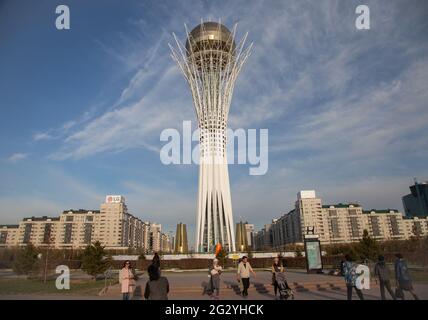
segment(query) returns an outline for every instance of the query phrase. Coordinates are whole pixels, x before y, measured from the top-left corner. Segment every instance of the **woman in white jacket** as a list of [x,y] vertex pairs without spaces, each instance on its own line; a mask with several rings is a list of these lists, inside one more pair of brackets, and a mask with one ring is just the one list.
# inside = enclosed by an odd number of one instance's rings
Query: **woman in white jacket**
[[130,262],[131,261],[125,261],[122,268],[119,273],[119,281],[121,285],[121,291],[123,299],[124,300],[129,300],[135,286],[134,275]]

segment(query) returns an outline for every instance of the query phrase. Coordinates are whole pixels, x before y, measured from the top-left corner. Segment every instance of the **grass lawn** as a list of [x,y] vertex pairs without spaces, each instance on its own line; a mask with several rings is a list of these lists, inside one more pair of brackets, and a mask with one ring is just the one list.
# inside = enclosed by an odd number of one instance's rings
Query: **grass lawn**
[[104,281],[100,280],[96,281],[92,280],[70,280],[70,290],[59,290],[56,288],[54,280],[48,280],[45,285],[42,280],[13,279],[0,279],[0,295],[13,294],[55,294],[62,295],[67,294],[90,295],[97,295],[100,290],[104,287]]
[[414,283],[428,283],[428,270],[424,269],[425,270],[418,270],[410,269],[410,275]]

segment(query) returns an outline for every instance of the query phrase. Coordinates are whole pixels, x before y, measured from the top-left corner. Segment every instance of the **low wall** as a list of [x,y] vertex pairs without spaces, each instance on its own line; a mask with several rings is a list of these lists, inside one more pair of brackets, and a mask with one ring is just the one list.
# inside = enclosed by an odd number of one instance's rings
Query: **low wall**
[[[203,259],[201,260],[212,259],[216,258],[214,253],[194,253],[192,254],[163,254],[162,257],[163,260],[172,260],[195,259]],[[252,258],[267,258],[272,259],[278,256],[278,252],[252,252]],[[112,255],[113,260],[118,260],[123,261],[127,260],[134,261],[138,260],[139,255]],[[247,256],[250,254],[243,252],[239,253],[233,253],[229,254],[227,258],[233,260],[237,260],[245,255]],[[284,257],[295,257],[297,253],[293,252],[283,252],[280,254]],[[152,260],[154,255],[150,254],[145,255],[146,260]]]
[[[170,260],[163,257],[161,260],[161,265],[163,269],[180,269],[184,270],[201,269],[207,269],[212,263],[212,259],[204,258],[183,258]],[[285,257],[281,259],[283,264],[286,268],[297,268],[302,269],[306,268],[306,257]],[[249,261],[254,268],[271,268],[273,261],[272,257],[256,258],[252,257]],[[338,266],[343,257],[339,256],[323,256],[322,258],[324,266]],[[147,256],[145,260],[136,260],[126,259],[132,261],[133,268],[134,267],[141,270],[146,270],[151,263]],[[224,268],[236,267],[236,260],[228,259],[221,263]],[[113,260],[113,268],[121,268],[125,260]]]

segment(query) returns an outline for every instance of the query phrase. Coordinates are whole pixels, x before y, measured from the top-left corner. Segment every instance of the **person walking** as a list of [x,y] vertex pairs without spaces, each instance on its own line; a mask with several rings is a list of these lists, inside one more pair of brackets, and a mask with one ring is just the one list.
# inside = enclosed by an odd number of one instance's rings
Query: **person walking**
[[378,257],[378,261],[375,266],[374,272],[376,277],[379,282],[381,297],[382,300],[386,300],[385,293],[385,287],[394,301],[395,300],[396,300],[395,294],[391,288],[390,279],[390,271],[387,265],[386,265],[384,256],[380,255]]
[[364,297],[362,293],[361,289],[359,289],[355,286],[356,280],[356,279],[359,275],[360,274],[356,274],[356,267],[355,262],[354,264],[350,255],[345,255],[345,261],[343,265],[343,271],[347,289],[347,300],[352,300],[352,292],[354,288],[360,300],[364,300]]
[[272,274],[272,284],[274,287],[275,300],[277,297],[278,287],[278,283],[276,279],[276,274],[279,273],[283,273],[285,270],[282,263],[280,262],[279,257],[275,257],[273,263],[271,270]]
[[134,273],[132,269],[130,261],[126,260],[128,261],[125,261],[122,268],[119,273],[119,281],[121,285],[121,289],[122,297],[123,300],[129,300],[132,293],[135,288]]
[[210,296],[214,298],[214,299],[218,299],[219,298],[220,284],[220,276],[222,271],[222,267],[219,264],[219,259],[215,258],[212,265],[209,269],[210,276],[209,291]]
[[151,264],[148,268],[149,279],[146,284],[144,295],[145,299],[150,300],[168,300],[169,287],[169,283],[166,277],[160,276],[159,271],[156,265]]
[[243,288],[242,295],[244,297],[248,296],[248,290],[250,283],[250,273],[252,273],[256,278],[256,274],[252,268],[248,260],[247,256],[243,256],[241,261],[238,265],[237,273],[237,277],[238,283],[241,279],[242,281]]
[[160,261],[160,257],[158,253],[156,252],[155,251],[152,261],[152,265],[153,265],[158,268],[159,272],[160,270],[161,265]]
[[408,269],[407,264],[400,253],[396,254],[395,268],[395,274],[397,290],[396,293],[397,298],[401,298],[401,299],[405,300],[404,290],[409,291],[415,300],[420,300],[414,291],[410,275]]

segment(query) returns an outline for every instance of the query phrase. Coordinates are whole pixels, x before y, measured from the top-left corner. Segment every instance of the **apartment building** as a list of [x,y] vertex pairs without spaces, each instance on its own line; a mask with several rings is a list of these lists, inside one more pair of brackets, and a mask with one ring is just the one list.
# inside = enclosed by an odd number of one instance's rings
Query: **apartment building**
[[271,224],[265,224],[263,228],[258,232],[254,235],[254,249],[257,250],[270,250],[274,247],[273,240],[273,236],[272,227],[277,221],[278,220],[274,219]]
[[16,246],[18,243],[18,237],[19,225],[0,225],[0,247],[12,246]]
[[33,217],[25,218],[20,222],[17,235],[17,245],[21,246],[30,243],[36,246],[48,246],[53,245],[58,238],[61,233],[59,221],[60,221],[60,217],[51,217],[43,216],[41,217]]
[[[63,211],[55,227],[55,234],[52,235],[52,241],[55,247],[68,248],[75,248],[84,247],[96,241],[95,236],[96,230],[95,226],[96,224],[96,217],[100,215],[100,210],[90,210],[81,209],[77,210],[71,210]],[[35,245],[39,246],[39,243],[32,243]]]
[[[310,190],[298,192],[295,208],[278,219],[274,219],[268,230],[265,228],[257,233],[257,250],[264,250],[269,247],[279,250],[283,250],[287,244],[303,244],[303,235],[309,230],[320,236],[321,243],[326,244],[346,243],[359,241],[362,237],[364,230],[367,230],[370,236],[380,241],[393,240],[404,240],[416,236],[428,236],[428,217],[406,217],[401,213],[394,209],[378,210],[365,210],[357,203],[345,204],[322,205],[322,200],[316,197],[315,191]],[[270,237],[271,240],[264,241]]]
[[[0,226],[0,246],[21,246],[31,243],[36,246],[50,246],[58,248],[84,248],[89,244],[98,241],[108,249],[116,249],[141,248],[148,252],[149,248],[150,229],[149,224],[142,221],[128,212],[124,197],[119,195],[108,195],[100,206],[100,210],[87,210],[83,209],[75,210],[67,210],[62,212],[59,217],[33,217],[25,218],[20,222],[18,226]],[[155,242],[161,244],[161,238]]]
[[169,235],[165,233],[161,233],[161,244],[160,251],[164,253],[170,253],[173,251],[173,247],[172,242]]
[[410,235],[412,235],[418,237],[422,237],[428,235],[428,216],[426,217],[409,217],[405,216],[403,220],[404,229],[404,233]]
[[162,237],[161,224],[152,223],[150,226],[149,231],[150,229],[150,234],[149,245],[150,251],[156,252],[160,252],[162,247]]

